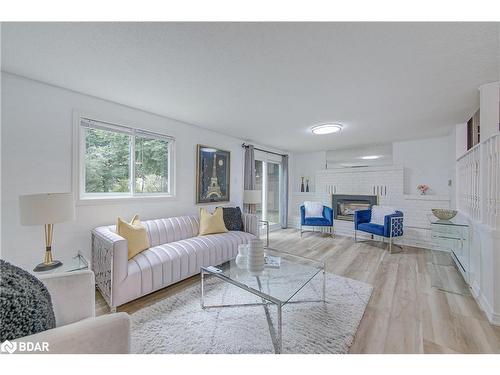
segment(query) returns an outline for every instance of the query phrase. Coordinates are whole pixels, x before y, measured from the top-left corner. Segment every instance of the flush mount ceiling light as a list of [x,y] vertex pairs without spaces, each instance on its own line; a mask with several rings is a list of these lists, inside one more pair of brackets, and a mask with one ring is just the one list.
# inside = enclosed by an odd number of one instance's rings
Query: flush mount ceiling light
[[312,133],[318,135],[322,135],[340,132],[342,129],[342,125],[338,124],[325,124],[321,125],[318,125],[311,128]]
[[371,160],[380,158],[382,156],[374,155],[370,155],[368,156],[364,156],[360,158],[366,160]]

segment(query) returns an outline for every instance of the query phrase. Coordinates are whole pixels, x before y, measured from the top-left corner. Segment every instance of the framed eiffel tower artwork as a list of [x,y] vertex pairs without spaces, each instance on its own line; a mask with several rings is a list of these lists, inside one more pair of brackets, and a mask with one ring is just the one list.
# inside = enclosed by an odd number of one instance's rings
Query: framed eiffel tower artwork
[[197,161],[196,184],[196,203],[199,204],[207,203],[226,202],[230,200],[230,152],[212,147],[201,145],[197,145]]

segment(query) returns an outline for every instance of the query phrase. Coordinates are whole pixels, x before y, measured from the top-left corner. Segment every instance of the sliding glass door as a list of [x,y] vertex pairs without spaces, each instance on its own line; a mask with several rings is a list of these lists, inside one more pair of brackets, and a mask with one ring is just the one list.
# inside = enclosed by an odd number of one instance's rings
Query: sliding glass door
[[271,162],[266,163],[267,168],[266,172],[266,200],[262,202],[266,202],[266,220],[268,220],[271,225],[280,223],[280,164],[275,163]]
[[282,179],[281,166],[279,162],[266,160],[255,160],[256,182],[256,189],[262,191],[262,203],[257,206],[257,214],[260,215],[261,219],[269,221],[269,226],[277,226],[280,222],[280,195]]

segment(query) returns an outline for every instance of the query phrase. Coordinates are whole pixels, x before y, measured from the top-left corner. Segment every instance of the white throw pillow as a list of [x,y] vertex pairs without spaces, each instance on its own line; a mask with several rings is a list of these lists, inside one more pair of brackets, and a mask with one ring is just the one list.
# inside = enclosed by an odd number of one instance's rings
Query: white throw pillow
[[322,218],[323,216],[323,205],[322,203],[307,201],[305,203],[304,201],[305,211],[305,217],[308,218]]
[[371,215],[371,219],[370,223],[380,225],[384,225],[384,219],[386,215],[394,214],[396,210],[392,207],[384,206],[373,205],[371,209],[372,209]]

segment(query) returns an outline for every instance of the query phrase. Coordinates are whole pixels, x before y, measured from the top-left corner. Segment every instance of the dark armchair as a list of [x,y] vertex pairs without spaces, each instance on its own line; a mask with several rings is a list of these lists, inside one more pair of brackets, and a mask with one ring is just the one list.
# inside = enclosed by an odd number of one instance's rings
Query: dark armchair
[[303,232],[302,227],[305,226],[313,227],[313,232],[315,227],[320,227],[325,228],[323,227],[329,228],[331,237],[334,237],[334,229],[333,222],[334,224],[333,215],[333,209],[327,206],[323,206],[323,210],[322,217],[312,217],[306,218],[305,213],[305,206],[301,204],[300,209],[301,223],[300,228],[300,232],[301,238]]
[[355,211],[354,216],[355,241],[357,241],[357,230],[374,235],[381,236],[389,239],[389,252],[392,252],[393,238],[402,236],[404,232],[403,229],[403,214],[401,211],[397,211],[393,214],[387,215],[384,218],[384,225],[382,225],[371,223],[371,215],[372,209]]

